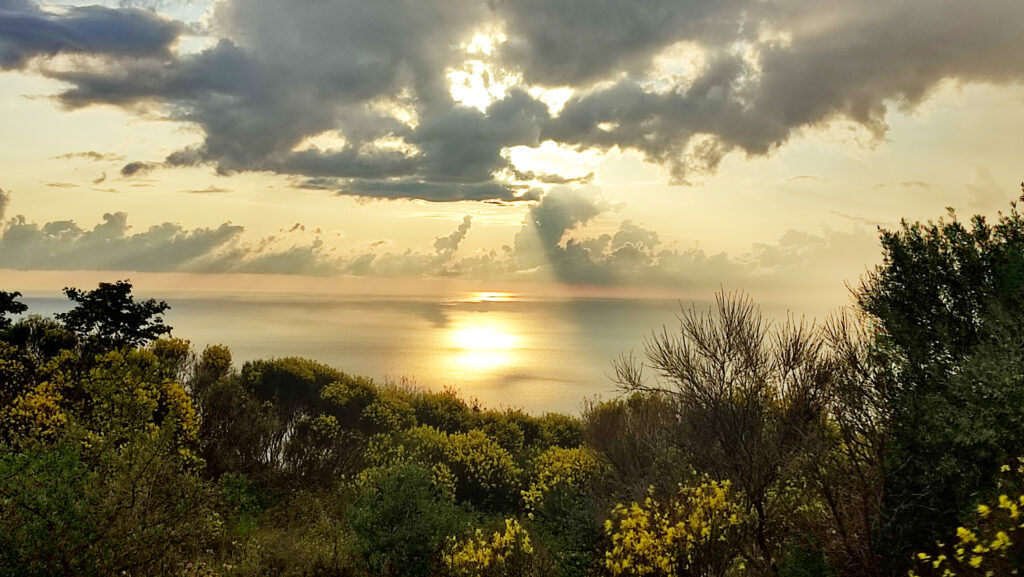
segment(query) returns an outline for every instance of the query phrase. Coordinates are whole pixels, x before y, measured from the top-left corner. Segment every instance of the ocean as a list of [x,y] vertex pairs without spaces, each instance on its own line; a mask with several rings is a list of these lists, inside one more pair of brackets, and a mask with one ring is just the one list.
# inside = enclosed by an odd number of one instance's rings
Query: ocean
[[[404,382],[434,390],[452,386],[466,399],[475,398],[487,408],[513,407],[537,414],[554,411],[578,414],[587,400],[613,397],[620,393],[613,379],[612,360],[633,350],[642,353],[644,338],[662,327],[677,331],[681,303],[676,300],[615,298],[533,298],[513,293],[475,292],[451,298],[378,297],[372,296],[191,296],[166,298],[171,307],[165,317],[175,336],[190,340],[198,351],[210,344],[228,345],[238,366],[246,361],[263,358],[299,356],[317,360],[348,373],[368,376],[380,381]],[[31,297],[23,299],[31,313],[49,315],[69,308],[67,299]],[[784,316],[779,311],[765,316]]]

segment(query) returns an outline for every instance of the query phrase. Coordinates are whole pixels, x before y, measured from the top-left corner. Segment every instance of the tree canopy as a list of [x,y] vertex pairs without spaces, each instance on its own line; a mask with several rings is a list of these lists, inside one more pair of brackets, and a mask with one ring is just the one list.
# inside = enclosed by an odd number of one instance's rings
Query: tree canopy
[[131,295],[132,286],[128,280],[111,283],[100,283],[97,289],[86,291],[71,287],[64,288],[65,295],[77,305],[70,311],[55,315],[66,327],[82,337],[103,346],[122,347],[139,346],[171,332],[171,327],[164,324],[162,314],[170,308],[166,302],[153,299],[138,301]]

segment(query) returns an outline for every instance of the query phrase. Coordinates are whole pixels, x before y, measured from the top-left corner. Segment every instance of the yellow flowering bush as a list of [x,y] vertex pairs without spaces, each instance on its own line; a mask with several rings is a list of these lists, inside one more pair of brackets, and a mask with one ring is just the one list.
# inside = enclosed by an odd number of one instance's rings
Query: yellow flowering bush
[[534,550],[528,533],[516,519],[506,519],[504,532],[496,531],[488,537],[481,529],[477,529],[472,535],[464,539],[450,539],[442,557],[443,564],[452,574],[461,577],[481,577],[490,575],[501,576],[520,573],[514,569],[528,565]]
[[67,422],[67,415],[62,406],[64,399],[58,386],[50,382],[44,382],[20,395],[9,405],[0,408],[0,420],[3,424],[3,430],[8,435],[29,435],[42,438],[53,438]]
[[32,379],[32,373],[26,353],[19,349],[4,342],[0,341],[0,403],[5,403],[22,392]]
[[[1024,476],[1024,458],[1016,469],[1016,479],[1005,477],[1000,484],[1005,491],[1008,485],[1015,485],[1019,490],[1004,492],[990,502],[979,504],[976,508],[973,523],[957,527],[954,538],[948,543],[938,543],[935,551],[917,553],[913,556],[914,568],[908,572],[911,577],[933,575],[945,577],[966,576],[998,576],[1018,574],[1021,554],[1024,550],[1021,546],[1024,541],[1024,491],[1020,490],[1020,483]],[[1004,465],[1001,471],[1004,475],[1011,472],[1010,465]]]
[[510,453],[480,430],[475,429],[465,433],[448,435],[449,444],[446,462],[458,480],[456,495],[461,499],[468,500],[486,508],[502,509],[514,504],[518,491],[521,471],[514,461]]
[[479,506],[501,509],[513,503],[518,491],[521,472],[509,453],[480,430],[475,429],[465,433],[448,434],[428,425],[410,428],[400,434],[377,435],[372,438],[364,454],[368,465],[360,474],[358,481],[363,486],[386,475],[396,468],[410,464],[418,464],[432,471],[437,486],[446,494],[454,493],[460,501],[469,501]]
[[402,395],[398,390],[379,389],[375,397],[362,411],[362,418],[370,424],[376,431],[401,431],[416,425],[416,417],[412,406],[408,400],[409,394]]
[[543,452],[532,462],[528,488],[521,492],[525,507],[529,510],[534,508],[548,492],[561,484],[581,491],[586,484],[601,473],[602,465],[596,454],[589,448],[581,447],[568,449],[555,446]]
[[742,510],[732,497],[730,481],[707,481],[695,487],[681,486],[678,495],[668,503],[660,503],[650,496],[642,503],[633,502],[628,506],[618,505],[613,509],[611,518],[605,522],[605,532],[610,542],[610,548],[605,552],[604,566],[613,575],[637,576],[650,575],[673,577],[691,573],[694,568],[727,567],[735,556],[732,537],[736,536],[743,521]]

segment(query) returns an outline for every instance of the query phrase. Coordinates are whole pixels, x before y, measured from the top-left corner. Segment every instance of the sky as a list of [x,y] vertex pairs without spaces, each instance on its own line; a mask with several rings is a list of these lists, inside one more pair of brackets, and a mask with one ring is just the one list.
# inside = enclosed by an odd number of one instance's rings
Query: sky
[[1024,146],[1024,3],[1019,0],[408,0],[113,0],[96,4],[0,0],[0,279],[28,288],[131,274],[156,286],[197,286],[228,291],[356,286],[363,290],[416,292],[459,283],[482,290],[530,287],[590,294],[706,296],[720,287],[843,304],[847,286],[879,261],[878,228],[943,216],[947,207],[993,216],[1020,195]]

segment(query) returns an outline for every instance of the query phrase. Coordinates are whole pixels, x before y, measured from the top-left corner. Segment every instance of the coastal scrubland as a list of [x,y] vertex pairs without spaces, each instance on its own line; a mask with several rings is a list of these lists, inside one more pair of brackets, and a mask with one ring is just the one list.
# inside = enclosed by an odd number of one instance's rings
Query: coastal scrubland
[[488,408],[452,389],[431,390],[372,380],[304,358],[272,358],[236,365],[227,346],[193,347],[163,323],[164,301],[135,299],[129,282],[102,283],[93,290],[65,289],[74,307],[51,318],[30,314],[15,291],[0,293],[0,576],[336,576],[798,576],[1011,575],[1024,563],[1024,321],[1024,220],[1015,205],[994,221],[948,217],[880,232],[883,263],[850,288],[853,304],[827,320],[769,323],[743,293],[721,292],[710,309],[684,308],[674,324],[612,363],[621,396],[587,403],[579,415]]

